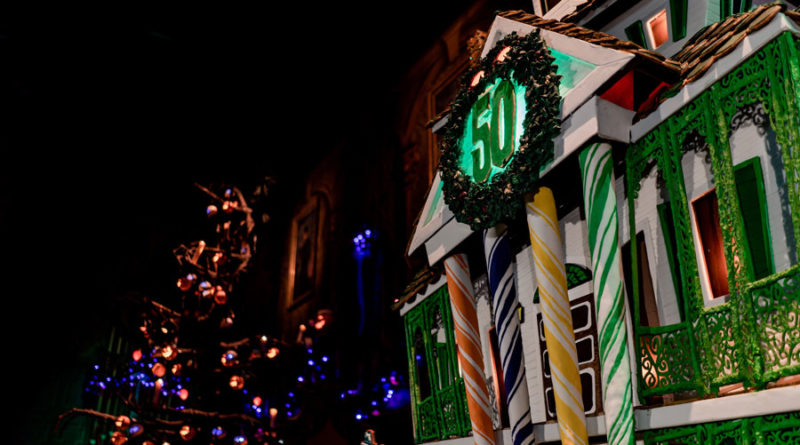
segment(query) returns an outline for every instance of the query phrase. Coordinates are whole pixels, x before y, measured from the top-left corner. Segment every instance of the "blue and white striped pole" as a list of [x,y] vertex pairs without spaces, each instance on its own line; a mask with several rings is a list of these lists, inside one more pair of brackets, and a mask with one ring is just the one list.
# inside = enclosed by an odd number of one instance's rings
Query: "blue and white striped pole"
[[504,225],[484,230],[483,237],[490,292],[492,296],[492,308],[499,346],[500,360],[502,368],[513,445],[528,445],[535,443],[533,428],[530,415],[530,403],[525,370],[519,319],[517,315],[518,300],[515,287],[511,252]]

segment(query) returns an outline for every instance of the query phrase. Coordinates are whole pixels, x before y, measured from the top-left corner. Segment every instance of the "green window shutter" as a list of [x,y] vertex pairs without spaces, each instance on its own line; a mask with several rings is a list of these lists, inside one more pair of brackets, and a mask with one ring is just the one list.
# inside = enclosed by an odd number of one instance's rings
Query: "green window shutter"
[[723,20],[732,14],[732,0],[720,0],[719,3],[720,12],[719,21]]
[[758,280],[774,273],[774,268],[767,216],[766,200],[760,158],[756,157],[734,166],[734,174],[737,192],[750,252],[750,262],[753,268],[754,278]]
[[638,20],[624,29],[628,40],[639,45],[644,48],[648,48],[647,47],[642,21]]
[[688,0],[670,0],[670,14],[672,33],[672,40],[677,41],[685,37],[687,30],[687,22]]

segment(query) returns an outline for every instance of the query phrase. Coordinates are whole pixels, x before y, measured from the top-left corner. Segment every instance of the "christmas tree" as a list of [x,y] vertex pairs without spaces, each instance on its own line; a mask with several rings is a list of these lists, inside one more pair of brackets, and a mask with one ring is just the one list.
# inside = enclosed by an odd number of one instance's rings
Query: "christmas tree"
[[[268,193],[268,183],[256,189],[249,201],[237,187],[222,187],[219,191],[196,185],[211,200],[205,211],[209,229],[207,238],[178,246],[173,252],[181,271],[176,283],[179,295],[176,308],[150,297],[133,297],[137,332],[119,335],[116,350],[110,350],[103,363],[94,365],[85,389],[88,398],[96,400],[96,409],[75,408],[59,416],[56,431],[61,430],[74,416],[88,416],[98,419],[90,443],[104,442],[108,438],[112,444],[135,443],[147,444],[216,442],[242,444],[278,441],[278,413],[275,386],[270,383],[278,368],[270,362],[278,358],[284,345],[279,340],[263,335],[240,338],[242,330],[237,329],[233,300],[237,298],[237,282],[247,271],[257,246],[256,225],[268,222],[268,214],[254,210],[254,205]],[[122,337],[129,346],[126,351],[121,351]]]

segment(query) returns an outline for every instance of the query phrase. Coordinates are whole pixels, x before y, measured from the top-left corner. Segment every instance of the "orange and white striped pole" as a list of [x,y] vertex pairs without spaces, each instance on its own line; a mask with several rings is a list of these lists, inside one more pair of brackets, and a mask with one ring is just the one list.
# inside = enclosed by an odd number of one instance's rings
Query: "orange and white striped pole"
[[491,405],[487,386],[483,371],[483,360],[475,299],[466,254],[457,254],[447,258],[444,262],[458,348],[458,358],[460,363],[465,384],[468,408],[472,427],[474,443],[478,445],[495,445],[495,439],[491,414]]

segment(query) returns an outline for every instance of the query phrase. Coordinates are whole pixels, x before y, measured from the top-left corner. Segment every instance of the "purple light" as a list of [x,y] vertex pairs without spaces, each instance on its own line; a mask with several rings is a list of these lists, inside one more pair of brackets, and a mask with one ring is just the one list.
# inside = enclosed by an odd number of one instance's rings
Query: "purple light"
[[310,359],[309,359],[307,363],[308,363],[309,366],[314,366],[314,361]]
[[99,370],[99,365],[94,365],[94,370]]
[[373,410],[371,414],[373,415],[371,416],[379,416],[380,414],[381,413],[377,410]]
[[297,379],[298,382],[304,382],[304,378],[302,376],[298,376]]
[[99,382],[98,386],[102,389],[106,389],[106,386],[104,382]]
[[141,431],[142,427],[139,425],[134,425],[129,428],[129,433],[132,434],[136,434]]
[[308,348],[307,351],[308,355],[309,354],[313,353],[313,349],[312,348]]

